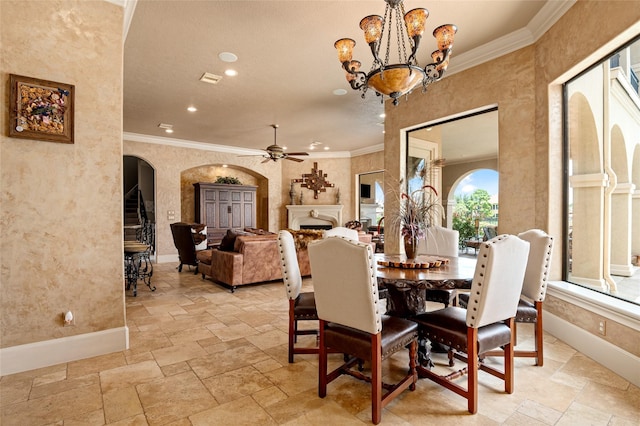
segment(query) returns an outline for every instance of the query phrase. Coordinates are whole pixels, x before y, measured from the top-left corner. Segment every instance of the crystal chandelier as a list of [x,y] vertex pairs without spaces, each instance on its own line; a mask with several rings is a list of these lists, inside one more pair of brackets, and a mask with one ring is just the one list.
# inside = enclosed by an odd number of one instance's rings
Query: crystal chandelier
[[[353,39],[345,38],[336,41],[334,45],[338,52],[338,57],[346,74],[346,78],[353,90],[361,90],[363,99],[370,86],[380,97],[385,95],[393,99],[393,105],[398,105],[398,98],[411,92],[417,85],[422,84],[424,93],[428,85],[442,78],[448,65],[457,27],[451,24],[441,25],[434,30],[433,34],[437,41],[438,49],[431,54],[432,62],[421,69],[415,56],[425,27],[425,23],[429,13],[426,8],[415,8],[405,14],[403,0],[386,0],[385,16],[371,15],[360,20],[360,27],[364,32],[365,40],[369,44],[374,59],[371,70],[368,74],[360,70],[361,62],[352,59],[353,49],[356,43]],[[395,28],[399,63],[389,64],[392,28]],[[386,52],[383,60],[378,54],[386,31]],[[410,54],[407,58],[406,39],[411,50]],[[404,16],[404,22],[400,19]]]

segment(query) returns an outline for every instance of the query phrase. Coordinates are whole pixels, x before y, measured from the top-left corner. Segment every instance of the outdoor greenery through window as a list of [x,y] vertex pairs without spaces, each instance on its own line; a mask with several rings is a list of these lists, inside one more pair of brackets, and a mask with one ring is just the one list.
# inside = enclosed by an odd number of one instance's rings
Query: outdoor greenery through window
[[595,291],[635,303],[640,305],[640,259],[640,101],[637,78],[640,73],[640,39],[622,47],[566,84],[564,88],[565,116],[565,166],[566,170],[564,279]]

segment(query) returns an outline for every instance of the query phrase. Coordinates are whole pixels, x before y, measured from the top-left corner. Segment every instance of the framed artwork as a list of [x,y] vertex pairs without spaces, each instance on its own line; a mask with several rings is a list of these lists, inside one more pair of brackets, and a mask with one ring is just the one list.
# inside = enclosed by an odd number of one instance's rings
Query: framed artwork
[[9,137],[32,139],[63,143],[74,143],[74,89],[73,85],[10,74],[10,104]]

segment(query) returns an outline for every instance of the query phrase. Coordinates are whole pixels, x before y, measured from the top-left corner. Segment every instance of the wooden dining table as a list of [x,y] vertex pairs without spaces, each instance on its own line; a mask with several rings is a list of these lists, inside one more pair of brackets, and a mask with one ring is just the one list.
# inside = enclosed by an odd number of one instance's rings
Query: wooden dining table
[[[375,254],[375,260],[377,265],[376,275],[380,292],[386,299],[387,303],[386,314],[409,319],[416,315],[426,312],[426,289],[470,289],[474,274],[477,258],[453,257],[434,255],[420,255],[408,262],[405,255],[397,255]],[[429,368],[433,366],[430,355],[431,351],[425,339],[418,339],[418,362],[422,365]],[[436,343],[432,343],[433,351],[446,352],[448,348]],[[412,268],[417,264],[424,267],[429,263],[429,267]]]
[[[409,261],[402,255],[374,254],[377,267],[376,275],[379,287],[387,292],[387,314],[406,318],[426,312],[426,289],[470,289],[475,270],[476,258],[442,256],[438,255],[420,255]],[[412,263],[423,265],[429,264],[433,267],[425,268],[411,268]],[[388,264],[404,265],[398,267],[386,266]]]

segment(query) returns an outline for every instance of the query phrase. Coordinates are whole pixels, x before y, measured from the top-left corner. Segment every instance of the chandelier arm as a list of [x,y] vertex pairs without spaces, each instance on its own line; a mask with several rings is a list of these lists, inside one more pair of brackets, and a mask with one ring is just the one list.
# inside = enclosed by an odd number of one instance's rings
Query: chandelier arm
[[439,66],[447,61],[450,55],[452,48],[444,50],[443,55],[441,60],[426,65],[424,70],[427,76],[425,80],[426,84],[422,84],[426,87],[426,85],[438,80],[444,75],[445,69]]
[[415,56],[417,53],[421,39],[421,35],[417,35],[413,37],[413,42],[412,51],[407,63],[410,64],[414,63],[413,64],[417,65],[417,60]]
[[373,64],[375,65],[376,63],[381,64],[382,62],[379,57],[379,48],[380,44],[378,40],[378,42],[374,41],[374,42],[369,43],[369,44],[373,58],[374,56],[374,60]]
[[348,81],[352,89],[359,90],[366,83],[367,77],[367,73],[360,71],[356,71],[349,67],[350,63],[349,61],[342,62],[342,65],[344,70],[350,74],[356,77],[352,80]]

